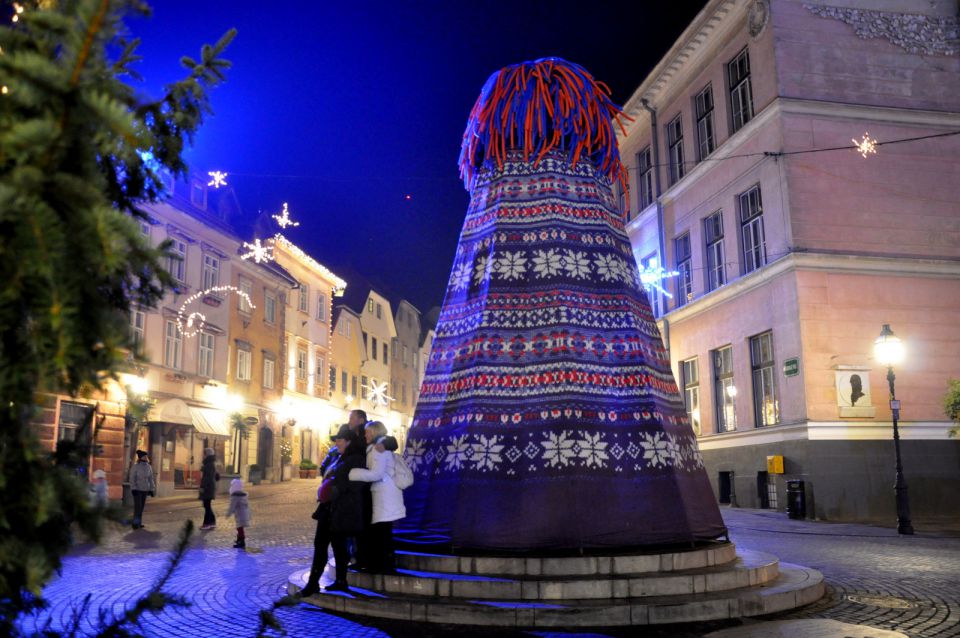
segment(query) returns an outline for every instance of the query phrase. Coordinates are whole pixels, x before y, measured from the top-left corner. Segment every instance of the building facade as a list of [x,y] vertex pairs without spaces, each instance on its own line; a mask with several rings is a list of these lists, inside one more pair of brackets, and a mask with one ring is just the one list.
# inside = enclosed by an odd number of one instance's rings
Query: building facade
[[[885,369],[873,359],[872,344],[886,323],[907,343],[908,357],[897,368],[897,398],[904,400],[900,426],[905,473],[915,517],[934,519],[960,505],[960,443],[950,440],[941,401],[948,378],[960,376],[960,339],[953,328],[960,309],[960,199],[952,185],[960,156],[960,135],[884,144],[864,159],[852,146],[865,135],[883,142],[939,135],[960,129],[960,92],[955,90],[960,74],[956,40],[956,2],[873,3],[784,0],[711,0],[624,106],[633,120],[621,142],[621,152],[630,169],[630,194],[622,200],[637,261],[652,271],[659,267],[678,273],[648,293],[719,500],[745,506],[784,509],[786,480],[803,480],[808,516],[832,520],[893,521],[894,451]],[[783,457],[782,474],[774,462],[768,469],[767,457]]]
[[419,345],[421,329],[421,312],[406,300],[402,300],[397,304],[394,319],[397,336],[391,341],[391,393],[394,398],[393,407],[400,417],[400,428],[405,432],[411,424],[419,392],[419,372],[420,366]]

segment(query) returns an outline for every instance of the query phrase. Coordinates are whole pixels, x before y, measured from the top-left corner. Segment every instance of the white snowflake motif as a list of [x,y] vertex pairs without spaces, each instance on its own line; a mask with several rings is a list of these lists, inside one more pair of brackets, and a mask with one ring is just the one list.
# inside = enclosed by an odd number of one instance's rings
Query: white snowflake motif
[[563,266],[570,278],[577,279],[585,279],[589,278],[591,273],[590,262],[585,253],[571,250],[566,250],[563,259]]
[[498,436],[492,436],[488,437],[481,435],[477,435],[477,443],[472,444],[475,469],[483,471],[494,470],[502,461],[501,452],[505,446],[498,443]]
[[450,287],[454,290],[464,290],[469,286],[472,273],[472,265],[469,261],[465,261],[456,266],[451,276]]
[[462,468],[464,463],[473,455],[473,447],[466,442],[467,435],[465,434],[458,437],[451,437],[451,445],[446,446],[448,454],[445,459],[447,470],[458,470]]
[[681,462],[681,449],[676,437],[670,434],[666,434],[667,443],[668,463],[676,465]]
[[404,457],[411,471],[417,472],[423,463],[424,447],[424,441],[420,439],[411,439],[406,450]]
[[593,261],[597,268],[597,274],[605,281],[612,281],[620,278],[620,267],[619,260],[612,255],[601,254]]
[[586,433],[584,438],[577,441],[580,448],[578,456],[585,461],[585,466],[590,467],[595,466],[599,468],[605,466],[609,457],[606,450],[608,443],[601,440],[601,433],[598,432],[593,435]]
[[556,276],[563,269],[563,259],[561,255],[553,249],[545,250],[538,250],[534,252],[533,262],[534,264],[534,271],[539,279],[540,278]]
[[543,458],[546,463],[549,467],[566,466],[570,464],[570,460],[576,456],[576,452],[572,449],[575,442],[573,439],[567,438],[570,432],[565,431],[558,434],[554,433],[549,433],[549,439],[542,442],[545,451]]
[[671,460],[672,449],[669,446],[669,442],[660,431],[652,435],[648,434],[643,435],[644,439],[639,443],[644,450],[643,459],[652,467],[665,467]]
[[473,273],[474,282],[479,285],[483,281],[489,277],[489,267],[490,261],[488,255],[482,255],[476,262],[474,268],[474,275]]
[[526,265],[527,259],[522,251],[516,252],[506,252],[501,256],[495,260],[493,267],[501,278],[506,279],[520,279],[526,272]]

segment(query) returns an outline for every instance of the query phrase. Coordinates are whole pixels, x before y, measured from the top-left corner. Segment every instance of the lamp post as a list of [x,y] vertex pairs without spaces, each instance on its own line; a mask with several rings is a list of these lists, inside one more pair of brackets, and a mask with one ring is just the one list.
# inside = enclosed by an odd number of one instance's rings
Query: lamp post
[[895,394],[895,376],[893,366],[903,360],[904,354],[904,347],[902,341],[896,337],[888,324],[883,324],[882,330],[874,345],[875,358],[882,365],[887,366],[887,379],[889,387],[896,461],[896,470],[895,489],[898,524],[897,529],[900,534],[910,535],[914,533],[910,518],[908,490],[905,480],[903,476],[898,425],[900,406]]

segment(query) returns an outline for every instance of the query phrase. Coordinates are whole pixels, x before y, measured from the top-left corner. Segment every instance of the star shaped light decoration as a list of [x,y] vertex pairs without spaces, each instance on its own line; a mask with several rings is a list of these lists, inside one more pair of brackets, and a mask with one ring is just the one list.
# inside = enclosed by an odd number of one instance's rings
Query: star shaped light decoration
[[668,271],[652,262],[650,266],[639,266],[640,280],[646,291],[656,290],[668,298],[672,298],[672,295],[663,287],[662,282],[666,279],[679,275],[678,271]]
[[220,171],[212,171],[207,174],[213,179],[207,184],[218,190],[221,186],[225,186],[228,184],[225,180],[228,175],[228,173]]
[[249,250],[247,253],[241,255],[241,259],[245,260],[253,258],[257,264],[265,262],[274,260],[273,246],[261,244],[260,238],[256,238],[253,244],[246,242],[243,243],[243,247]]
[[367,399],[376,406],[386,406],[394,399],[387,395],[388,384],[385,382],[378,383],[372,381],[368,387]]
[[283,209],[281,213],[272,216],[273,218],[281,228],[286,229],[289,225],[294,227],[299,226],[299,222],[292,220],[289,215],[288,205],[285,201],[283,204]]
[[855,149],[860,153],[863,158],[867,158],[868,154],[876,154],[876,150],[877,140],[870,138],[868,133],[863,133],[862,140],[852,139]]

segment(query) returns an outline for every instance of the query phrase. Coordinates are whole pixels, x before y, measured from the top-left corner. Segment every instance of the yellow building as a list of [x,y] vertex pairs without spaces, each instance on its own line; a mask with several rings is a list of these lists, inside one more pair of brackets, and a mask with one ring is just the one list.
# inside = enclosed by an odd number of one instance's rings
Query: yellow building
[[354,409],[362,409],[361,402],[360,373],[367,355],[363,345],[360,315],[343,303],[334,308],[334,331],[332,337],[331,359],[328,372],[328,394],[330,405],[339,410],[337,422],[346,423],[350,411]]

